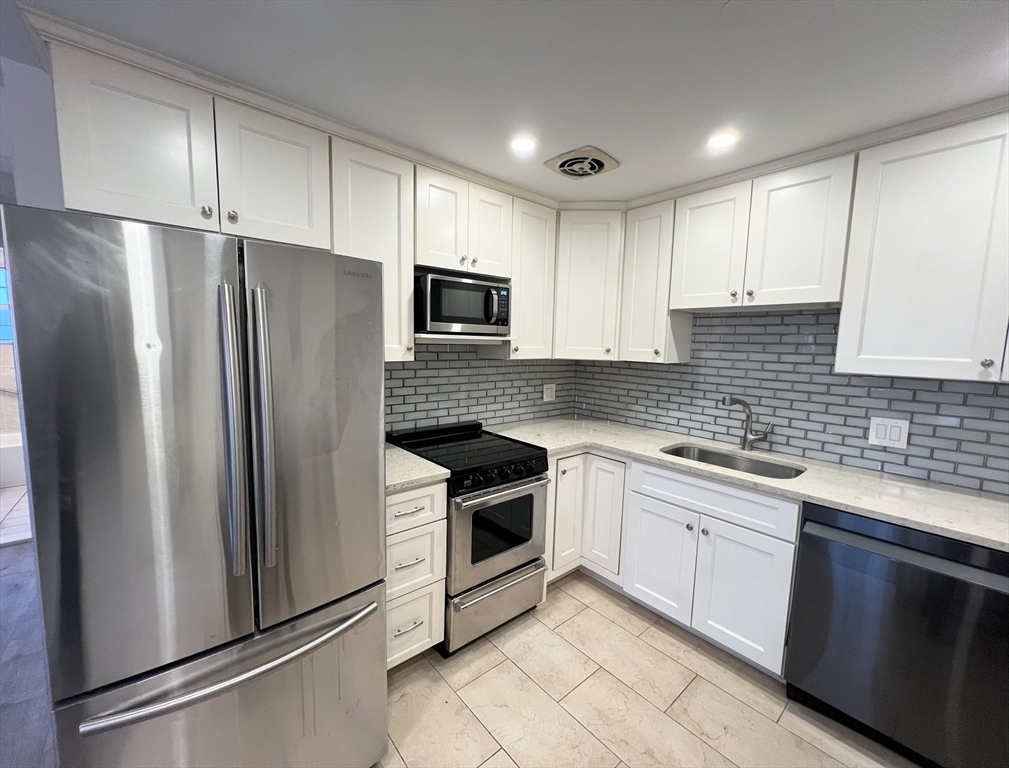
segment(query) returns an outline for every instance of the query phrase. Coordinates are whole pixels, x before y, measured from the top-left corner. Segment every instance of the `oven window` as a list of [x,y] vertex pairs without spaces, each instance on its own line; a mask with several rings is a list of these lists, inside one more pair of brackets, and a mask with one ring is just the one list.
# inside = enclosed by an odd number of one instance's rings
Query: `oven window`
[[475,285],[435,279],[432,281],[431,310],[431,319],[435,322],[470,324],[487,324],[491,316],[489,290],[486,285]]
[[521,545],[528,543],[532,538],[533,509],[534,495],[530,493],[477,511],[472,515],[472,533],[471,564],[476,564]]

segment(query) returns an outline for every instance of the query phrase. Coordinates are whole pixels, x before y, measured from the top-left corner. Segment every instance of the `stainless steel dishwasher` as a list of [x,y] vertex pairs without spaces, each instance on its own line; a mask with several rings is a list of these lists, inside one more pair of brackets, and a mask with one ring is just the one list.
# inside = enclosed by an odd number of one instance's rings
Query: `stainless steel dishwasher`
[[805,503],[800,537],[784,672],[790,696],[835,715],[840,713],[926,758],[948,768],[1008,765],[1009,755],[1009,554],[815,505]]

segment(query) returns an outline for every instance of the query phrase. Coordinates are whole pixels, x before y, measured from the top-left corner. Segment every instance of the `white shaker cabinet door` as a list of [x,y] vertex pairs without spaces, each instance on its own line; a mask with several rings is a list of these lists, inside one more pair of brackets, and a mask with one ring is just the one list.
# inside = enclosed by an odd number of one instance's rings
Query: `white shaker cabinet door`
[[586,458],[585,469],[585,494],[582,536],[582,557],[614,574],[619,574],[620,550],[626,465],[621,462],[589,454]]
[[283,242],[304,246],[329,249],[331,245],[331,220],[329,164],[329,138],[325,133],[287,119],[223,99],[215,99],[222,232],[250,238]]
[[469,271],[500,277],[512,277],[512,234],[513,200],[512,196],[470,182],[468,199],[469,221],[468,233],[469,245]]
[[998,380],[1009,312],[1009,156],[1009,116],[1002,114],[861,151],[853,206],[849,252],[838,337],[836,368],[837,372],[985,381]]
[[795,548],[793,544],[715,519],[701,516],[691,626],[703,634],[777,674],[781,672]]
[[219,231],[213,97],[206,92],[74,47],[54,43],[51,47],[57,121],[65,205],[71,209],[211,231]]
[[668,201],[627,212],[621,286],[619,341],[619,360],[674,364],[689,361],[692,314],[669,311],[668,305],[672,252],[674,202]]
[[626,513],[625,542],[623,550],[623,589],[649,606],[685,624],[690,625],[693,596],[697,541],[699,534],[699,515],[683,508],[634,493],[629,493]]
[[841,293],[854,169],[854,155],[848,155],[756,178],[753,183],[745,273],[743,306],[839,302]]
[[514,202],[512,248],[512,268],[511,339],[510,359],[549,359],[552,355],[554,300],[554,280],[556,225],[556,211],[515,197]]
[[560,232],[558,245],[554,357],[561,359],[592,360],[613,360],[617,358],[616,352],[621,252],[622,248],[621,228],[623,213],[615,211],[562,211],[560,215]]
[[674,309],[741,307],[752,181],[744,181],[677,199],[673,240],[672,274],[669,306]]
[[581,554],[585,476],[585,455],[578,455],[558,460],[557,465],[553,547],[554,547],[552,568],[556,571],[573,562],[577,561]]
[[422,166],[416,167],[416,264],[455,270],[468,270],[469,226],[469,183],[463,179]]
[[384,341],[386,361],[413,361],[414,239],[414,165],[406,160],[332,136],[333,251],[337,253],[378,261],[383,264]]

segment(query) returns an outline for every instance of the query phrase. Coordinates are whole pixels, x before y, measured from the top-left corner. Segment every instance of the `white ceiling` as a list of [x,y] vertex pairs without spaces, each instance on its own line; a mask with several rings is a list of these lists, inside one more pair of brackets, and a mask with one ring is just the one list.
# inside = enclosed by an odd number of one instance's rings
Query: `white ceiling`
[[[388,0],[381,2],[238,0],[159,0],[29,0],[29,5],[111,36],[268,93],[352,125],[559,200],[624,200],[704,179],[1009,92],[1009,2],[893,2],[688,2],[594,2],[510,0]],[[568,180],[542,167],[553,154],[591,143],[617,157],[623,167],[596,179]],[[713,158],[705,148],[706,137],[723,126],[739,130],[743,140],[731,151]],[[537,136],[540,145],[531,160],[514,158],[506,145],[520,131]]]

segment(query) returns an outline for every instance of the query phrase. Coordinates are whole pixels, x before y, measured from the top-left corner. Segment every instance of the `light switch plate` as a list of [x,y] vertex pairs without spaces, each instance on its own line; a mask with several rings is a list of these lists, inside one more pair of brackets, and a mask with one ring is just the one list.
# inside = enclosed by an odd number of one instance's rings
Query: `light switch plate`
[[550,402],[555,400],[556,392],[556,384],[543,384],[543,400],[546,402]]
[[907,448],[909,422],[905,420],[891,419],[872,417],[870,421],[868,444],[873,445],[900,448]]

